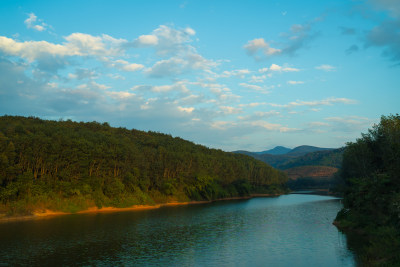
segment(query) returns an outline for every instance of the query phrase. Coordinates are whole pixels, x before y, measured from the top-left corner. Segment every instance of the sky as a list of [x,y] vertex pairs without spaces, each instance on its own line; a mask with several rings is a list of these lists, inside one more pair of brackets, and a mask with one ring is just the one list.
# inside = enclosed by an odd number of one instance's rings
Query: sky
[[157,1],[149,0],[128,1],[122,0],[104,1],[21,1],[1,0],[0,8],[0,115],[36,116],[44,119],[107,122],[112,126],[171,134],[209,147],[230,151],[238,150],[261,151],[280,145],[292,148],[301,145],[337,148],[356,140],[383,116],[400,112],[400,0],[321,1],[315,0],[293,1],[233,1],[181,0]]

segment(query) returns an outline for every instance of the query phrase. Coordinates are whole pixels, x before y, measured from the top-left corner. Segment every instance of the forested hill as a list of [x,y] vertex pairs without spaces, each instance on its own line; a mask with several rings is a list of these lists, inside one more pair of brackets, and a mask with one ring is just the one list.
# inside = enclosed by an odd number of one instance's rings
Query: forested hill
[[[339,176],[342,180],[344,197],[343,202],[344,207],[338,214],[335,223],[342,229],[353,234],[349,235],[349,244],[357,242],[363,246],[355,246],[357,252],[360,256],[362,266],[400,266],[400,137],[400,114],[386,116],[382,116],[380,122],[354,142],[348,143],[344,150],[342,168]],[[354,232],[363,234],[354,236]]]
[[343,152],[343,148],[336,149],[328,148],[322,148],[310,146],[300,146],[293,149],[286,153],[278,154],[273,154],[265,153],[269,151],[259,152],[250,152],[241,150],[239,151],[234,151],[234,153],[243,154],[251,156],[268,164],[274,167],[279,169],[284,170],[295,167],[304,166],[324,166],[340,168],[342,157]]
[[[260,152],[236,151],[234,152],[251,156],[287,173],[289,178],[287,185],[290,189],[294,190],[316,188],[324,188],[328,189],[334,187],[336,182],[334,175],[341,166],[344,148],[335,149],[329,148],[323,148],[305,145],[303,145],[290,149],[283,147],[277,147],[271,150]],[[275,154],[270,153],[271,151]]]
[[165,134],[111,127],[106,123],[101,124],[97,122],[49,121],[31,117],[2,116],[0,120],[0,212],[17,213],[29,212],[37,208],[57,210],[75,211],[94,206],[125,206],[173,201],[206,200],[247,195],[253,192],[276,192],[283,189],[282,185],[288,180],[285,174],[260,161],[248,156],[211,149]]

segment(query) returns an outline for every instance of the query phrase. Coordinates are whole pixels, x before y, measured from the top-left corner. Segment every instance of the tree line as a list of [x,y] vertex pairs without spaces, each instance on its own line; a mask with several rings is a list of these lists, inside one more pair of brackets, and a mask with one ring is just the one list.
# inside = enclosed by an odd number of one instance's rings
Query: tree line
[[[400,115],[382,116],[380,122],[354,142],[348,143],[343,154],[343,160],[340,175],[344,197],[343,201],[344,207],[338,214],[335,223],[347,232],[354,230],[361,235],[364,244],[359,252],[363,264],[370,266],[398,266],[400,259]],[[352,239],[350,234],[350,244]],[[360,238],[359,234],[356,239]]]
[[37,208],[70,211],[77,211],[94,205],[123,207],[138,204],[147,204],[174,201],[207,200],[248,195],[253,192],[266,193],[282,192],[287,178],[285,174],[260,161],[247,156],[209,148],[166,134],[110,127],[108,123],[91,122],[57,121],[44,120],[34,117],[1,116],[0,124],[0,208],[9,213],[28,213]]

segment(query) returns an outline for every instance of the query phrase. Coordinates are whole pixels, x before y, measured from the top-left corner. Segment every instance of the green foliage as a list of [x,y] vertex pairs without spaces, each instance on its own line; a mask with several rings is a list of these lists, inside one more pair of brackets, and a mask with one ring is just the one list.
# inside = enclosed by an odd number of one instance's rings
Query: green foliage
[[342,163],[342,156],[344,148],[334,149],[319,148],[315,147],[307,146],[301,146],[294,149],[290,152],[285,154],[277,154],[259,153],[244,151],[236,151],[235,153],[245,154],[251,156],[272,166],[277,169],[284,170],[296,167],[303,166],[326,166],[331,167],[340,168]]
[[344,148],[339,148],[339,149],[319,151],[308,153],[304,155],[289,160],[277,166],[278,169],[286,170],[294,167],[303,166],[327,166],[331,167],[340,168],[342,163],[342,159]]
[[392,115],[387,117],[382,116],[380,124],[376,125],[354,143],[348,143],[344,152],[341,177],[345,186],[344,191],[344,209],[338,213],[336,220],[339,226],[346,228],[356,229],[368,235],[368,240],[362,252],[362,257],[366,263],[373,265],[390,265],[399,260],[400,250],[400,115]]
[[286,175],[264,163],[247,156],[211,149],[165,134],[110,127],[109,123],[60,121],[47,121],[32,117],[28,118],[3,115],[0,119],[0,206],[9,208],[13,214],[19,212],[28,213],[38,207],[67,211],[78,211],[91,205],[124,207],[137,204],[151,204],[170,201],[209,200],[227,197],[248,195],[257,187],[274,187],[279,192],[287,179]]

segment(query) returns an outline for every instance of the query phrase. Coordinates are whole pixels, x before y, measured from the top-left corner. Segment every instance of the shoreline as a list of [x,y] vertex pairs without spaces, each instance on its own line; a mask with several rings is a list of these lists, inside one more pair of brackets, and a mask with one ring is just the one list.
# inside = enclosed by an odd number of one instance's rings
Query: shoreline
[[2,218],[0,213],[0,223],[14,222],[21,221],[34,220],[50,218],[63,215],[82,214],[110,213],[115,212],[135,211],[146,210],[158,209],[163,207],[167,207],[188,205],[207,204],[219,201],[239,200],[243,200],[248,199],[259,197],[275,197],[283,194],[251,194],[250,196],[238,197],[232,197],[212,200],[198,201],[179,202],[175,202],[161,203],[153,205],[135,205],[128,207],[123,208],[111,207],[104,207],[100,208],[96,207],[91,207],[85,210],[82,210],[74,213],[70,212],[54,211],[48,209],[39,211],[34,211],[32,215],[12,216],[4,216]]

